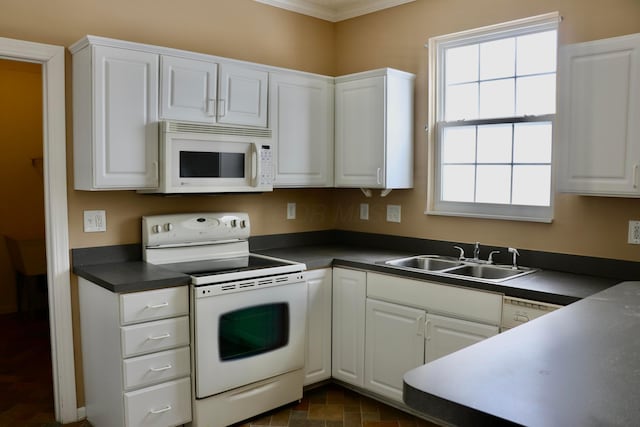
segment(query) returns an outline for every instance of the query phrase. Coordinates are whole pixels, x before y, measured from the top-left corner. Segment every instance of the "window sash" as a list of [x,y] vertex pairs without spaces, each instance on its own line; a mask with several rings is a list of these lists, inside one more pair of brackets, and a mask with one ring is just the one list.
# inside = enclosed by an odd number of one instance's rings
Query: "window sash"
[[[547,121],[553,123],[555,114],[516,116],[484,119],[444,121],[445,107],[445,57],[447,49],[511,37],[515,37],[552,30],[556,30],[561,19],[558,12],[548,14],[433,38],[429,40],[429,122],[427,126],[429,133],[429,156],[430,182],[428,187],[427,214],[491,218],[544,222],[551,222],[553,214],[553,175],[551,178],[549,206],[527,206],[469,202],[450,202],[441,200],[442,136],[444,127],[467,126],[478,126],[496,124],[510,124]],[[501,163],[501,165],[519,165],[520,163]],[[550,166],[553,173],[552,164],[543,163]]]

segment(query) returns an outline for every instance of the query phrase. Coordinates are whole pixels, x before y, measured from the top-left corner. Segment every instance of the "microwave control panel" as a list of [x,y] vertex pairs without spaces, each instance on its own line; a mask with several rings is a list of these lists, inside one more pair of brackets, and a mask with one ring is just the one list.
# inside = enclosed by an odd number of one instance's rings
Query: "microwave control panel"
[[274,180],[273,152],[270,145],[262,145],[259,150],[260,162],[260,172],[258,178],[258,186],[268,185],[272,185]]

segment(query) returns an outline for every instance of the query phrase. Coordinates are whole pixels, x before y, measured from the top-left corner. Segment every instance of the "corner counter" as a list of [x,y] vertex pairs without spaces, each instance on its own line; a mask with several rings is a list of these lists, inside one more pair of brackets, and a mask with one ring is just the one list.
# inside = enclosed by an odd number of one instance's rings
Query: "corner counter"
[[640,282],[624,282],[533,321],[410,371],[404,375],[404,401],[411,408],[448,423],[460,426],[505,425],[549,426],[621,426],[636,425],[640,417],[640,357],[640,341],[638,333],[640,329]]

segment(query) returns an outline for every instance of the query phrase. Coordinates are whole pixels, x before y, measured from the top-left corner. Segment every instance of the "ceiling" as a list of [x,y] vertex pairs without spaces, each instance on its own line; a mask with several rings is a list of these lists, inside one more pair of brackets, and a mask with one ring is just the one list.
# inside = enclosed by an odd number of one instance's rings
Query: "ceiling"
[[336,22],[388,8],[411,2],[416,0],[255,0],[255,1],[277,7],[329,21]]

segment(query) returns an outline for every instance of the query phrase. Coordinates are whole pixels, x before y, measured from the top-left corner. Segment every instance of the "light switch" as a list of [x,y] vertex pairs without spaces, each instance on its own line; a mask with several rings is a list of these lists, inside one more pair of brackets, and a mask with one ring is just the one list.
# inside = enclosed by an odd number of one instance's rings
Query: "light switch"
[[287,203],[287,219],[296,219],[296,203]]
[[369,204],[367,203],[361,203],[360,206],[360,219],[363,220],[368,220],[369,218]]

